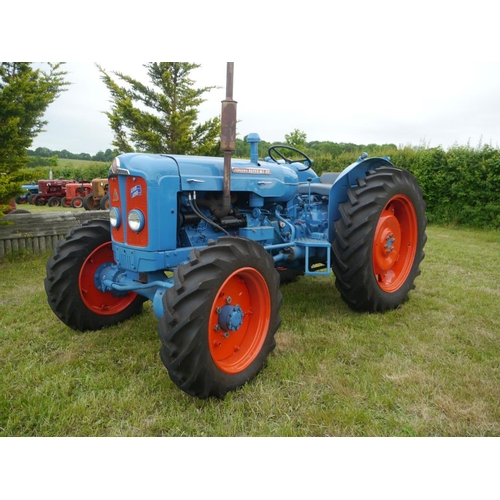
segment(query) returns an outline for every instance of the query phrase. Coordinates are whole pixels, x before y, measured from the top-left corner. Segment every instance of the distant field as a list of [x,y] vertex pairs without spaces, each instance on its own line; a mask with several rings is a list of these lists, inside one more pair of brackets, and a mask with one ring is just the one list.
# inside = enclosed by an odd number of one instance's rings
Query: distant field
[[70,159],[58,158],[58,168],[71,167],[79,168],[83,167],[96,166],[108,166],[111,164],[108,162],[104,162],[89,160]]

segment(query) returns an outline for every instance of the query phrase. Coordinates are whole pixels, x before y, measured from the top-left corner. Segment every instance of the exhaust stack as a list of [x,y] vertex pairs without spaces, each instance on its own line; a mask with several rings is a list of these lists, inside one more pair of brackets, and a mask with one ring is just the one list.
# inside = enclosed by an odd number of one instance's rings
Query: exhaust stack
[[231,201],[230,187],[231,167],[231,158],[233,153],[236,149],[236,114],[237,102],[233,100],[233,92],[234,62],[227,62],[226,92],[226,98],[222,101],[221,120],[221,149],[224,153],[223,195],[222,206],[218,209],[214,210],[214,215],[220,218],[229,214]]

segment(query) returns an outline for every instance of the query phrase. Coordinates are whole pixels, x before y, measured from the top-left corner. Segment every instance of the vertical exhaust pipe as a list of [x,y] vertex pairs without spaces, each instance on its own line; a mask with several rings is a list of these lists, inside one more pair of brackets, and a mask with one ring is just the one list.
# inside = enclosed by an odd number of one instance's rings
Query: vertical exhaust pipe
[[231,158],[233,153],[236,149],[236,114],[237,102],[233,100],[233,92],[234,62],[227,62],[226,92],[226,98],[222,101],[221,122],[221,149],[224,153],[223,193],[222,206],[218,209],[214,210],[214,215],[220,218],[229,214],[231,201],[230,187],[231,169]]

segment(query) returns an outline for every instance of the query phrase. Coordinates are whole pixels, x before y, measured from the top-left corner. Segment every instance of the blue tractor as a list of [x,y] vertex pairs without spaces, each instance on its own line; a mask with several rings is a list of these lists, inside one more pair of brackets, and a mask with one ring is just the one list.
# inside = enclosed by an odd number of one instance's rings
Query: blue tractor
[[172,381],[185,392],[198,398],[219,397],[247,383],[262,369],[275,345],[275,334],[280,326],[281,284],[300,275],[323,276],[333,274],[342,299],[355,311],[380,312],[396,308],[408,299],[424,255],[426,221],[423,195],[413,174],[394,166],[387,157],[368,157],[364,154],[340,173],[315,174],[311,158],[290,146],[272,146],[266,159],[258,158],[259,135],[249,134],[249,159],[233,159],[236,131],[236,103],[232,99],[232,65],[228,63],[227,98],[222,103],[222,125],[221,142],[224,157],[201,157],[166,154],[127,153],[115,158],[109,172],[110,219],[95,219],[71,230],[48,261],[45,287],[50,307],[65,324],[78,331],[95,330],[120,323],[141,312],[145,301],[149,299],[159,321],[160,355]]

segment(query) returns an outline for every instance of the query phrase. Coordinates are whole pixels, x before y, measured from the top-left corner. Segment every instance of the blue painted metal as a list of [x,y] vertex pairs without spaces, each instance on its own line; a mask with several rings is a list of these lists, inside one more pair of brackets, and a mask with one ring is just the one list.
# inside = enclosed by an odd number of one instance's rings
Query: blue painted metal
[[[110,187],[110,205],[120,213],[121,223],[120,228],[112,228],[112,235],[115,264],[104,266],[96,272],[95,283],[99,289],[119,294],[133,291],[151,300],[155,314],[159,317],[163,315],[162,298],[165,292],[173,286],[173,278],[164,274],[189,261],[191,253],[226,235],[245,238],[258,242],[272,255],[276,266],[300,269],[309,275],[329,275],[331,271],[331,245],[335,237],[334,222],[340,217],[339,205],[348,200],[348,190],[357,185],[357,179],[366,177],[368,171],[384,165],[392,165],[387,157],[369,158],[364,154],[340,173],[326,173],[319,177],[312,168],[304,170],[304,163],[291,164],[259,159],[258,148],[260,137],[256,134],[250,134],[247,139],[250,145],[250,159],[232,159],[230,183],[231,198],[231,211],[219,219],[214,207],[220,205],[223,188],[224,158],[210,157],[127,153],[119,156],[119,169],[114,173],[110,171],[110,177],[117,177]],[[237,330],[243,320],[243,312],[228,304],[219,314],[220,326],[226,330]],[[127,221],[130,210],[138,211],[140,221],[144,220],[144,229],[135,233],[129,227]],[[319,270],[315,270],[314,264],[320,264]]]

